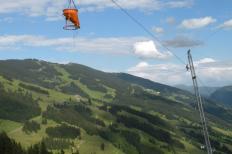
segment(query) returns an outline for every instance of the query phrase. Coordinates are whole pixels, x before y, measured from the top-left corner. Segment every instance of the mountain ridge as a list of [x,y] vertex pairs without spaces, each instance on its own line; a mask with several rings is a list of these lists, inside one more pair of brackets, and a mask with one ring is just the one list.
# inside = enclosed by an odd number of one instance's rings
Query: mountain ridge
[[[9,136],[25,146],[38,143],[44,138],[45,142],[51,151],[58,148],[53,144],[59,142],[67,154],[72,153],[71,148],[82,154],[88,154],[94,152],[106,154],[109,153],[132,153],[136,154],[158,153],[206,153],[200,147],[204,142],[202,138],[201,130],[198,113],[196,109],[194,96],[190,93],[173,87],[123,73],[107,73],[78,64],[63,64],[51,63],[44,61],[32,59],[26,60],[10,60],[0,61],[0,84],[8,99],[4,101],[0,101],[0,105],[7,105],[3,102],[10,102],[9,94],[16,97],[19,92],[23,96],[30,96],[30,102],[25,102],[27,106],[33,101],[40,110],[40,114],[32,115],[23,119],[16,125],[16,119],[0,115],[0,121],[12,127],[6,129],[0,124],[0,129],[6,130]],[[212,144],[216,151],[223,153],[227,153],[231,151],[231,126],[232,116],[230,110],[222,107],[206,99],[206,114],[210,124],[210,131]],[[74,138],[66,139],[64,137],[63,130],[68,131],[72,138],[72,131],[77,128],[80,130],[80,136]],[[9,104],[5,110],[15,112],[15,108]],[[12,103],[20,104],[19,100],[13,98]],[[30,123],[37,123],[37,127],[32,129]],[[52,138],[51,134],[55,135],[57,139]],[[28,108],[21,108],[26,111]],[[103,143],[105,148],[102,151]]]
[[232,97],[232,86],[226,86],[221,88],[220,88],[213,93],[211,94],[210,99],[211,99],[218,103],[219,104],[221,104],[228,107],[232,107],[232,101],[231,103]]
[[[199,87],[200,92],[203,97],[205,97],[209,98],[211,94],[215,92],[216,90],[220,88],[221,87],[208,87],[202,86],[204,87]],[[174,86],[180,89],[188,91],[192,93],[194,93],[194,91],[193,86],[181,85],[176,85]]]

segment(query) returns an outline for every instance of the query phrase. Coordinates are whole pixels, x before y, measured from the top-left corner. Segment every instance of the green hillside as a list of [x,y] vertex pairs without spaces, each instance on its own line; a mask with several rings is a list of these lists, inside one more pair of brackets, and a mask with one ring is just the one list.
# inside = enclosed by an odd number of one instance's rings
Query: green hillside
[[[57,152],[62,149],[68,154],[165,154],[170,154],[174,153],[181,154],[203,154],[207,151],[201,148],[204,143],[204,139],[202,135],[198,112],[197,113],[194,97],[191,93],[172,87],[147,80],[127,74],[121,73],[106,73],[78,64],[70,64],[64,65],[29,59],[27,60],[14,60],[0,61],[0,131],[5,131],[9,137],[18,142],[25,148],[43,141],[50,151]],[[215,152],[219,154],[228,154],[232,153],[232,111],[222,107],[210,101],[206,100],[205,105],[206,113],[209,125],[210,139]]]
[[221,104],[227,107],[232,107],[232,86],[225,86],[227,87],[223,87],[219,89],[212,94],[210,98],[219,104]]

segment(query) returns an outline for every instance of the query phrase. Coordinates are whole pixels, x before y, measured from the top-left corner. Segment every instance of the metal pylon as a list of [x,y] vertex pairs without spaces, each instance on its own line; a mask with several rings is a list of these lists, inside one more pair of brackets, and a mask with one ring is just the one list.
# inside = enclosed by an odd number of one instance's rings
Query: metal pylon
[[202,126],[204,137],[205,142],[207,151],[208,154],[212,154],[213,153],[210,141],[209,136],[206,120],[205,116],[204,111],[202,100],[199,90],[197,79],[197,78],[193,62],[192,56],[190,50],[188,52],[188,58],[189,66],[185,67],[191,71],[191,73],[193,84],[195,94],[198,108],[200,114],[200,118]]

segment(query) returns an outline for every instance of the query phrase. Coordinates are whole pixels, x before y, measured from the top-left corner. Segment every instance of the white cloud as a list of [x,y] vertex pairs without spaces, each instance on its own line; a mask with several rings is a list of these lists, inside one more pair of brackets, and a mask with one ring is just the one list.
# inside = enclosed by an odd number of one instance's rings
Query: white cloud
[[136,42],[134,45],[134,54],[140,57],[141,58],[149,58],[162,59],[166,59],[171,57],[173,55],[169,52],[160,52],[158,49],[156,44],[152,41],[145,41],[141,42]]
[[220,28],[227,29],[232,29],[232,19],[227,21],[226,21],[222,24],[218,27]]
[[209,16],[208,17],[198,18],[183,20],[180,26],[180,27],[188,29],[195,29],[205,27],[217,21],[216,20],[216,19],[213,18]]
[[150,65],[146,62],[140,62],[137,66],[136,64],[136,68],[145,68],[149,66]]
[[[191,77],[190,73],[185,71],[185,66],[181,65],[173,64],[155,64],[151,65],[146,62],[142,62],[133,67],[129,68],[127,72],[133,75],[134,75],[152,80],[156,82],[158,82],[170,85],[185,84],[190,85],[192,84]],[[220,86],[231,85],[232,83],[232,64],[231,62],[227,62],[217,61],[211,58],[205,58],[194,62],[196,69],[197,75],[204,83],[205,84],[201,86]]]
[[193,0],[187,0],[189,1],[185,0],[186,1],[182,0],[175,0],[171,1],[167,1],[166,4],[166,5],[172,8],[186,8],[187,6],[187,8],[192,6],[193,4]]
[[[62,17],[62,9],[67,6],[67,1],[65,0],[22,0],[18,1],[12,0],[0,0],[0,14],[3,13],[18,13],[23,14],[29,16],[46,16],[48,20],[54,20],[61,19]],[[165,1],[159,0],[138,0],[134,1],[130,0],[117,0],[117,4],[118,2],[123,8],[128,9],[136,9],[144,11],[153,11],[158,10],[164,8],[178,8],[189,7],[193,5],[193,0],[168,0],[164,2]],[[78,7],[82,12],[89,11],[98,11],[103,10],[107,8],[116,8],[116,7],[112,2],[111,0],[79,0],[78,3]]]
[[133,54],[133,48],[135,43],[139,41],[144,41],[149,40],[143,37],[109,37],[103,38],[105,37],[95,38],[81,37],[73,38],[69,37],[59,38],[48,38],[43,36],[25,35],[3,35],[5,36],[0,36],[0,50],[3,51],[7,51],[4,49],[12,50],[17,49],[17,50],[21,49],[22,50],[28,47],[31,48],[43,48],[41,47],[51,48],[58,51],[67,52],[89,52],[100,53],[121,54]]
[[206,84],[215,86],[232,85],[232,63],[230,62],[215,61],[208,59],[209,60],[208,64],[207,62],[202,63],[197,65],[197,72],[204,82],[206,82]]
[[[159,0],[138,0],[134,1],[130,0],[115,0],[119,5],[126,9],[138,9],[144,11],[152,11],[159,10],[163,8],[178,8],[191,7],[193,4],[193,0],[169,0],[165,1]],[[85,11],[91,11],[102,10],[106,8],[116,8],[115,4],[113,4],[111,0],[80,0],[79,2],[80,8],[81,8]]]
[[206,64],[212,63],[216,62],[216,60],[212,58],[204,58],[202,59],[198,60],[200,61],[195,61],[194,63],[195,65]]
[[0,0],[0,12],[1,14],[14,13],[18,13],[29,16],[33,17],[40,16],[46,16],[48,20],[49,19],[62,18],[62,10],[65,5],[66,1],[54,0],[23,0],[17,1],[11,0],[3,1],[5,0]]
[[153,26],[152,31],[159,34],[164,33],[164,29],[161,27],[154,27]]
[[175,64],[158,64],[152,65],[145,62],[141,62],[135,66],[128,69],[128,73],[130,73],[130,74],[144,78],[146,78],[156,82],[172,85],[174,85],[182,82],[185,81],[186,78],[181,77],[184,76],[182,75],[186,76],[185,73],[186,73],[184,69],[180,66]]

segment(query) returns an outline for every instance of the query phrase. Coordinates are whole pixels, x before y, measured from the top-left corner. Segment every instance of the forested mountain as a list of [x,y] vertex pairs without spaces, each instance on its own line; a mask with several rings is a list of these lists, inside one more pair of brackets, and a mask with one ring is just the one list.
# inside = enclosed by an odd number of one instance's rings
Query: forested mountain
[[[185,154],[203,154],[207,151],[203,148],[204,142],[198,113],[193,95],[189,92],[123,73],[107,73],[100,71],[81,65],[72,63],[65,65],[46,62],[32,59],[26,60],[12,60],[0,61],[0,130],[5,131],[9,137],[20,143],[23,148],[27,149],[33,144],[43,143],[48,148],[50,152],[63,152],[69,154],[147,154],[166,154],[172,153]],[[210,139],[213,147],[216,153],[228,154],[232,153],[232,114],[231,110],[220,106],[213,102],[206,100],[205,105],[206,114],[209,126]]]
[[220,104],[220,103],[224,105],[224,106],[231,107],[232,107],[232,86],[225,86],[227,87],[223,87],[217,90],[212,94],[210,98],[216,102]]
[[[202,96],[209,98],[211,95],[213,93],[218,89],[221,87],[199,87],[199,90]],[[188,91],[194,94],[194,91],[193,86],[181,85],[176,85],[177,88]]]

